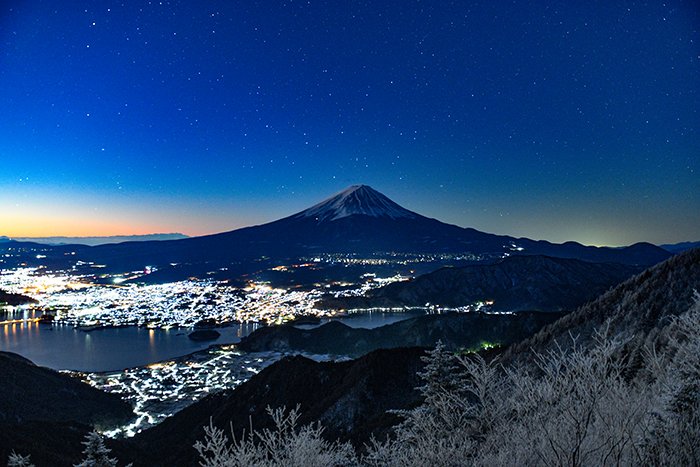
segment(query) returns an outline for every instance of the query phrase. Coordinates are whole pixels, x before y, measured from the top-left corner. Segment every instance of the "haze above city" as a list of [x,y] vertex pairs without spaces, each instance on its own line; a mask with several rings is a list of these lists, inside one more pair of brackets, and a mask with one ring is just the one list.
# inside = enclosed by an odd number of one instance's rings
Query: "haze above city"
[[67,6],[45,1],[27,2],[9,1],[0,17],[0,37],[3,45],[0,90],[4,110],[0,115],[0,234],[13,237],[119,235],[167,232],[201,235],[267,222],[305,209],[354,183],[367,183],[406,208],[443,221],[488,232],[556,241],[574,240],[587,244],[669,243],[700,239],[700,158],[699,115],[700,64],[699,9],[690,1],[653,2],[643,5],[614,1],[600,4],[490,3],[357,2],[331,8],[322,2],[198,3],[179,2],[105,3],[75,2]]

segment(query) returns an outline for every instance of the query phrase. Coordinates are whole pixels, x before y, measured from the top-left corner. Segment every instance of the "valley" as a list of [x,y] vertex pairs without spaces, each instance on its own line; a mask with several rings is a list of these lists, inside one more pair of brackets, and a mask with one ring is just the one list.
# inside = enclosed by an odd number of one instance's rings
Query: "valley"
[[[397,420],[383,411],[410,406],[420,400],[413,386],[394,387],[391,378],[415,384],[415,374],[354,375],[354,371],[385,371],[396,358],[415,371],[421,367],[421,350],[439,344],[459,354],[507,354],[522,341],[565,320],[570,313],[670,254],[652,245],[641,244],[617,249],[588,247],[495,236],[441,223],[406,210],[367,186],[354,186],[303,212],[272,223],[218,235],[157,242],[133,242],[89,247],[77,245],[45,245],[7,241],[1,243],[0,289],[8,299],[0,311],[0,352],[15,352],[120,399],[131,407],[131,417],[100,427],[101,434],[141,451],[155,433],[185,448],[171,448],[185,459],[191,459],[196,427],[206,416],[233,417],[254,399],[256,417],[263,418],[260,404],[290,403],[297,395],[260,393],[260,378],[288,378],[290,370],[324,380],[328,391],[353,392],[352,406],[364,414],[352,421],[327,414],[328,407],[306,401],[304,420],[323,420],[331,435],[356,442],[368,440],[365,434],[386,435]],[[398,248],[385,251],[387,236]],[[377,387],[386,380],[395,393]],[[300,390],[308,383],[303,378],[293,384]],[[205,331],[211,340],[193,339]],[[240,241],[247,243],[246,254],[241,253]],[[213,399],[231,408],[219,409]],[[371,382],[374,390],[360,389]]]
[[2,1],[0,149],[0,467],[671,467],[700,466],[700,8],[693,0],[579,2],[372,0],[358,2],[181,0],[126,2]]

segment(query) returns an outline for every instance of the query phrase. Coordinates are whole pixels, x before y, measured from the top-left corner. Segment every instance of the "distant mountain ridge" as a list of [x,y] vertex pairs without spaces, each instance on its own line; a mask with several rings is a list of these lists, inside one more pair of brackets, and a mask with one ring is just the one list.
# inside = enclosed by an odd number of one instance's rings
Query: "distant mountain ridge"
[[262,327],[242,339],[236,347],[249,352],[272,351],[288,352],[293,351],[324,355],[344,355],[357,357],[375,350],[402,347],[434,347],[439,339],[449,349],[479,349],[485,346],[505,346],[518,341],[532,334],[543,326],[552,322],[559,318],[561,314],[551,313],[524,312],[513,314],[492,314],[476,313],[454,313],[425,315],[370,329],[350,327],[338,321],[333,321],[312,329],[299,329],[292,324]]
[[551,311],[570,311],[591,300],[641,270],[639,267],[610,263],[592,263],[580,260],[542,256],[511,256],[492,264],[479,264],[457,268],[443,268],[408,281],[395,282],[369,292],[365,296],[323,300],[318,306],[345,309],[436,305],[456,307],[469,305],[479,301],[493,301],[492,309],[496,311],[519,311],[524,310]]
[[687,311],[693,302],[693,293],[700,290],[700,247],[679,254],[636,275],[557,321],[545,327],[531,337],[510,347],[505,353],[506,358],[527,357],[532,350],[545,352],[557,343],[564,345],[571,343],[571,336],[577,336],[577,344],[586,346],[592,343],[594,330],[606,324],[611,335],[618,335],[629,339],[628,346],[638,352],[644,342],[660,338],[658,332],[675,317]]
[[156,241],[173,240],[189,238],[188,236],[180,233],[153,233],[155,234],[133,235],[97,236],[79,237],[56,236],[44,237],[15,237],[11,238],[6,236],[0,237],[0,241],[7,241],[14,240],[20,242],[30,242],[49,245],[84,245],[93,246],[126,242],[131,241]]
[[[241,271],[246,272],[245,265],[266,258],[292,259],[326,253],[342,253],[363,255],[389,252],[439,254],[465,253],[490,258],[506,255],[543,255],[584,260],[594,262],[610,262],[647,266],[668,258],[671,253],[648,243],[640,243],[623,248],[591,247],[572,242],[561,244],[490,234],[441,222],[418,214],[403,208],[369,186],[356,185],[310,208],[282,219],[265,224],[212,235],[176,240],[133,242],[87,247],[72,248],[69,253],[71,259],[106,265],[115,270],[138,270],[148,266],[173,269],[178,264],[184,279],[194,274],[236,264]],[[66,261],[66,249],[46,252],[47,260]],[[0,243],[0,249],[13,247],[13,242]]]
[[673,244],[668,244],[658,245],[662,248],[674,254],[682,252],[691,249],[700,247],[700,241],[695,242],[684,242]]

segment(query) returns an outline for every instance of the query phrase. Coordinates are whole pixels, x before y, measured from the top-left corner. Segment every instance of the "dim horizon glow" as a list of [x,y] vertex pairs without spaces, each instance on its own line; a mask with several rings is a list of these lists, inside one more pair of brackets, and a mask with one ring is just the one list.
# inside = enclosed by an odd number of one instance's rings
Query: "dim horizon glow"
[[616,0],[600,5],[516,1],[507,5],[470,2],[424,4],[415,0],[342,4],[327,2],[213,2],[203,5],[186,2],[73,3],[69,6],[39,0],[35,2],[10,1],[0,19],[0,94],[5,112],[0,113],[0,235],[17,237],[138,235],[159,232],[180,232],[194,237],[264,223],[296,213],[355,183],[368,184],[408,209],[442,221],[487,232],[561,242],[572,240],[591,245],[628,245],[642,240],[658,244],[700,240],[700,135],[700,11],[688,0],[636,6]]

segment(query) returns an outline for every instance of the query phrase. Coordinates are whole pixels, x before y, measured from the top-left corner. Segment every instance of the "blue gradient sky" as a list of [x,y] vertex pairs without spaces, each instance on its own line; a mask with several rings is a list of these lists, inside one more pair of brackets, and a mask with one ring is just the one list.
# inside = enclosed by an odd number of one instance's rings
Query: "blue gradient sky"
[[694,2],[420,2],[411,0],[366,2],[52,2],[4,2],[0,19],[0,235],[93,235],[180,231],[194,236],[272,220],[302,209],[353,183],[367,183],[408,208],[445,221],[490,232],[594,244],[625,244],[637,241],[668,242],[700,239],[700,115],[700,11]]

